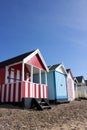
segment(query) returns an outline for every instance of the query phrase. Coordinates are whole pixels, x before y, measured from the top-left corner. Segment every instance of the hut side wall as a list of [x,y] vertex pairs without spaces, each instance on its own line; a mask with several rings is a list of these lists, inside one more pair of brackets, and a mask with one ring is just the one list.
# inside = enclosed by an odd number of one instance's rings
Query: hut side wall
[[49,100],[55,100],[55,91],[54,78],[54,73],[55,72],[51,71],[50,72],[49,71],[47,75],[48,83],[48,96]]

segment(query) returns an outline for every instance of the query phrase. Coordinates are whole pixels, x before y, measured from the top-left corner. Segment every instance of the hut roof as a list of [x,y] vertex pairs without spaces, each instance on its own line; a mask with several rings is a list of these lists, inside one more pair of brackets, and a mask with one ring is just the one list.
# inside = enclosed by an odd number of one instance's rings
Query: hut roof
[[84,78],[83,76],[79,76],[77,77],[76,78],[79,83],[81,83]]
[[54,70],[61,64],[54,64],[56,65],[48,66],[49,70]]
[[20,55],[7,60],[0,62],[0,68],[1,68],[8,65],[22,61],[23,59],[35,51],[34,49],[33,51],[25,53]]

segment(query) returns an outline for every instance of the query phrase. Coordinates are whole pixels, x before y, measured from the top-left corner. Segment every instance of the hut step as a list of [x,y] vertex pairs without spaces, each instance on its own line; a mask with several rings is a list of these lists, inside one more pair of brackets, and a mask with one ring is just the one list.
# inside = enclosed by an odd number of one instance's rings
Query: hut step
[[52,109],[51,108],[48,102],[44,99],[34,99],[32,100],[32,104],[31,108],[34,108],[38,110],[48,109]]

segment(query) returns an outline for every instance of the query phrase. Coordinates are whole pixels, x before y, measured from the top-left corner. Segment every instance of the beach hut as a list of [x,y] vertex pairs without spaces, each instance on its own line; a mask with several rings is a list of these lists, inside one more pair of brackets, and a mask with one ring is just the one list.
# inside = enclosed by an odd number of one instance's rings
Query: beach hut
[[71,101],[75,99],[75,95],[74,86],[74,78],[72,74],[71,69],[66,69],[67,73],[67,81],[68,95],[68,100]]
[[79,98],[87,98],[86,86],[86,82],[85,81],[84,76],[79,76],[75,77],[77,80],[78,81],[77,84],[78,97]]
[[48,97],[48,91],[47,80],[47,76],[48,68],[39,50],[40,49],[36,49],[36,50],[26,53],[23,54],[4,61],[2,62],[0,62],[0,101],[1,103],[5,102],[10,103],[14,103],[19,102],[19,103],[23,101],[24,103],[25,108],[30,108],[31,106],[31,99],[47,99]]
[[74,89],[75,95],[75,99],[78,99],[78,91],[77,86],[78,82],[75,76],[74,78]]
[[56,65],[49,66],[49,71],[47,75],[48,77],[48,97],[50,101],[50,102],[54,102],[59,103],[68,102],[68,98],[67,87],[67,73],[65,68],[63,64],[54,64]]

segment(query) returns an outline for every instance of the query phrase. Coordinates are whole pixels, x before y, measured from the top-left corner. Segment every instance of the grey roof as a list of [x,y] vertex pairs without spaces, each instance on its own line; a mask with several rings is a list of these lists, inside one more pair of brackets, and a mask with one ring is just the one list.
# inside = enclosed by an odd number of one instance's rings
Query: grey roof
[[79,76],[77,77],[76,78],[79,83],[81,83],[83,81],[81,80],[85,78],[83,76]]
[[52,65],[48,66],[49,70],[54,70],[61,64],[56,64],[54,65],[50,66]]
[[35,51],[34,49],[33,51],[25,53],[20,55],[7,60],[0,62],[0,68],[4,67],[8,65],[22,61],[23,59]]

